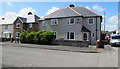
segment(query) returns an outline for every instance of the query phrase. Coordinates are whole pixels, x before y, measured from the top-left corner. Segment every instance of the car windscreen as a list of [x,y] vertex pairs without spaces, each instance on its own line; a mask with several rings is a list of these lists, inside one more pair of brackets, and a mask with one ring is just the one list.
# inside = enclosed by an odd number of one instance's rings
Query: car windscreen
[[120,36],[112,36],[112,39],[120,39]]

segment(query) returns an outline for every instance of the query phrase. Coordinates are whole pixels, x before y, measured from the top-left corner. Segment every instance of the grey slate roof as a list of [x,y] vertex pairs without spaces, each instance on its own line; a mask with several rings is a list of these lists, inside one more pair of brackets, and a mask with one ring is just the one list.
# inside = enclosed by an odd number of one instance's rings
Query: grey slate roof
[[98,14],[91,10],[86,8],[87,7],[66,7],[68,8],[61,9],[54,12],[44,17],[47,19],[48,18],[58,18],[67,17],[80,16],[86,17],[87,16],[102,16]]
[[23,21],[24,24],[27,20],[27,18],[21,17],[17,17]]

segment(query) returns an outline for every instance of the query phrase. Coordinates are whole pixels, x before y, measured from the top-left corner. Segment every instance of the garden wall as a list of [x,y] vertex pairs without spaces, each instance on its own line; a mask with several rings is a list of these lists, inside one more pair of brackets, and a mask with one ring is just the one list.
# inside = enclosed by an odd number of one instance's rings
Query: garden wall
[[73,40],[75,41],[71,40],[55,40],[51,43],[53,44],[66,46],[75,46],[84,47],[88,47],[89,46],[89,42],[87,41],[77,41]]

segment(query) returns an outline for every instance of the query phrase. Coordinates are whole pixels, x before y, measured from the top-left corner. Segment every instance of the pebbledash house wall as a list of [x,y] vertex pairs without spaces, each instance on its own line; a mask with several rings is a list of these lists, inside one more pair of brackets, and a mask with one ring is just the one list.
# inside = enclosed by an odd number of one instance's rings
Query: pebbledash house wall
[[[100,34],[101,36],[101,17],[97,16],[95,17],[88,17],[84,18],[82,22],[83,22],[83,26],[84,26],[90,30],[91,31],[90,34],[91,32],[90,37],[91,37],[90,42],[92,44],[96,44],[96,40],[100,40],[101,39]],[[94,18],[94,24],[93,25],[89,25],[88,22],[88,18]],[[95,37],[92,37],[92,34],[93,32]]]
[[[58,20],[58,25],[51,25],[51,19],[46,19],[46,26],[42,26],[42,21],[40,21],[39,26],[40,31],[57,31],[57,35],[56,39],[60,39],[63,38],[64,40],[68,40],[67,37],[67,32],[75,32],[75,39],[73,40],[82,41],[83,41],[83,32],[81,32],[82,25],[83,26],[84,26],[90,30],[92,32],[89,34],[94,33],[94,36],[96,37],[92,38],[90,34],[89,37],[91,37],[91,39],[89,39],[90,43],[91,44],[96,44],[96,40],[100,39],[100,34],[101,30],[100,29],[100,24],[101,26],[100,21],[101,21],[99,16],[95,16],[97,17],[91,17],[94,18],[94,24],[93,25],[89,25],[88,22],[88,18],[92,18],[90,17],[80,17],[81,19],[81,23],[75,23],[74,25],[70,25],[68,24],[69,20],[69,18],[57,18]],[[76,17],[72,17],[70,18],[74,18]],[[97,28],[97,33],[96,31]]]

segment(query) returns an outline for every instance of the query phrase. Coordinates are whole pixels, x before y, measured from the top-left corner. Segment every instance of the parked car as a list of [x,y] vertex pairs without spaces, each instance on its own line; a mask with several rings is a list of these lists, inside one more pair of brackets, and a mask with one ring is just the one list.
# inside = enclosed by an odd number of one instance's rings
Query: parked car
[[120,46],[120,34],[112,34],[110,37],[110,42],[111,46]]

